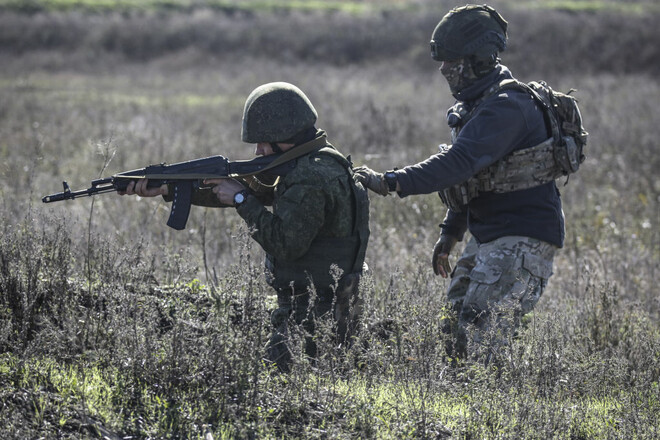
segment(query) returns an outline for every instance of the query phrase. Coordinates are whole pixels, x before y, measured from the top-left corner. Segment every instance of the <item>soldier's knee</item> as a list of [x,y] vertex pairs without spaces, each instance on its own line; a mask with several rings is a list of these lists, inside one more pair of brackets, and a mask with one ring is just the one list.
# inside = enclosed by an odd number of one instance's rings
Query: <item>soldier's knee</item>
[[290,307],[279,307],[271,313],[271,325],[276,329],[280,330],[286,325],[292,310]]

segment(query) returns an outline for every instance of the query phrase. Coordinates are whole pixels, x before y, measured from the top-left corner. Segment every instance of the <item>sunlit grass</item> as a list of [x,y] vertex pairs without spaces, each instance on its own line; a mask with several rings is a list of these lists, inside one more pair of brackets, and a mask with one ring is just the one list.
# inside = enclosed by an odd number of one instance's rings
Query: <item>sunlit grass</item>
[[93,12],[133,11],[176,10],[183,11],[202,8],[209,8],[223,10],[266,11],[283,10],[318,11],[339,11],[351,13],[363,13],[373,11],[392,9],[405,9],[415,7],[416,2],[408,2],[397,0],[388,0],[361,2],[346,0],[313,0],[309,1],[299,0],[195,0],[26,0],[0,0],[0,8],[30,11],[43,10],[60,11],[77,9]]
[[18,94],[25,97],[34,97],[43,102],[68,102],[76,104],[119,105],[158,106],[173,106],[218,108],[230,106],[241,106],[243,102],[241,97],[216,94],[206,94],[174,90],[164,93],[161,84],[151,84],[147,88],[143,84],[137,85],[130,78],[104,77],[92,77],[73,74],[49,75],[37,74],[20,78],[0,77],[0,93],[10,94]]
[[511,2],[516,7],[533,8],[579,12],[611,12],[625,14],[633,14],[656,13],[660,12],[660,6],[657,2],[646,0],[636,1],[592,0],[531,0],[524,2]]

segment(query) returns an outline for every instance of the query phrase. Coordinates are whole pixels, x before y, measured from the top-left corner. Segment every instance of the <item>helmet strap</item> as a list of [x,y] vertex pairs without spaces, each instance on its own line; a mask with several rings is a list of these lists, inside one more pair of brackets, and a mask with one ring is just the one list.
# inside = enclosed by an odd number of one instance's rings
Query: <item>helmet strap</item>
[[283,153],[283,151],[279,146],[277,142],[270,142],[271,150],[272,148],[273,152],[278,154]]

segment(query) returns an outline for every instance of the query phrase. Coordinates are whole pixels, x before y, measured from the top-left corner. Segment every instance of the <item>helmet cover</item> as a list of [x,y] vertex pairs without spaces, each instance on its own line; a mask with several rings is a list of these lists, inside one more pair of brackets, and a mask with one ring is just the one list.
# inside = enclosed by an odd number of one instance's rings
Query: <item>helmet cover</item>
[[253,143],[268,142],[272,143],[284,141],[293,137],[299,133],[314,126],[318,116],[317,112],[308,98],[299,88],[292,84],[284,82],[272,82],[260,86],[253,90],[246,100],[243,113],[241,138],[244,142]]
[[506,48],[507,31],[507,23],[497,11],[488,5],[474,5],[470,4],[453,9],[443,17],[434,30],[430,41],[432,58],[437,61],[450,61],[473,56],[477,58],[488,58]]

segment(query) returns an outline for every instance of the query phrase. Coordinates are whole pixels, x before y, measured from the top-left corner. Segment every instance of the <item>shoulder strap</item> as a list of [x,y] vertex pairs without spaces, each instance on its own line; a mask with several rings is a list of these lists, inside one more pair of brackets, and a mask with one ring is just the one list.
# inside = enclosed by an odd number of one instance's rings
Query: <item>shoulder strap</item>
[[352,235],[358,238],[359,242],[352,268],[352,273],[360,273],[363,269],[370,232],[369,225],[369,199],[367,191],[362,185],[358,183],[354,177],[352,163],[350,157],[345,156],[331,145],[327,143],[325,148],[320,149],[319,154],[330,156],[342,165],[348,172],[353,194],[353,205],[355,214]]
[[305,155],[329,145],[327,142],[327,136],[324,131],[322,134],[309,142],[302,144],[283,153],[264,168],[254,172],[241,174],[232,175],[231,177],[244,177],[262,173],[283,164],[287,162]]
[[527,93],[541,106],[548,131],[548,135],[553,137],[557,142],[561,136],[555,114],[553,111],[552,104],[548,95],[544,95],[538,92],[532,85],[547,90],[546,84],[542,81],[528,84],[515,79],[507,79],[499,83],[496,90],[491,93],[496,93],[504,89],[517,89]]
[[508,89],[515,89],[526,92],[532,96],[545,110],[550,110],[551,105],[549,101],[542,96],[533,88],[529,85],[523,82],[513,78],[509,79],[505,79],[491,87],[483,96],[482,101],[486,99],[490,96],[500,92],[500,91]]

